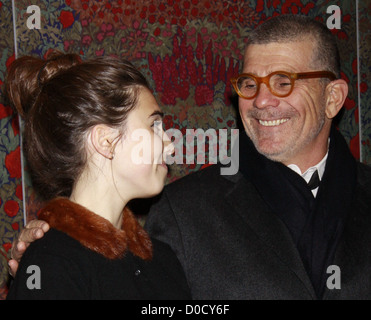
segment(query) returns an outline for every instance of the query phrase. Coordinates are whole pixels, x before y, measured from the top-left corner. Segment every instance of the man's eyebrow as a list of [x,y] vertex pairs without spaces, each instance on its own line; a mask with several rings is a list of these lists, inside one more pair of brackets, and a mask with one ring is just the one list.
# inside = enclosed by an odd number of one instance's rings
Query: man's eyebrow
[[152,117],[160,116],[162,118],[164,117],[164,113],[160,111],[157,110],[153,112],[149,117],[149,118]]

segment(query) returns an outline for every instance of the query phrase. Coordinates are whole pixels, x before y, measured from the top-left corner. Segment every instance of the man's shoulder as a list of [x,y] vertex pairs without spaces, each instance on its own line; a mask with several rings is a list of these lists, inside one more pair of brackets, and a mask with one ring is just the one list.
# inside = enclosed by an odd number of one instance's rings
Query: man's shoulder
[[357,171],[358,179],[358,183],[363,186],[371,190],[371,166],[362,163],[358,163],[357,165],[358,173]]
[[219,164],[215,164],[193,173],[191,173],[171,183],[166,186],[166,190],[175,190],[179,189],[186,190],[190,188],[195,189],[204,188],[207,186],[215,186],[228,184],[236,182],[240,177],[240,173],[233,175],[223,175],[221,171],[222,166]]

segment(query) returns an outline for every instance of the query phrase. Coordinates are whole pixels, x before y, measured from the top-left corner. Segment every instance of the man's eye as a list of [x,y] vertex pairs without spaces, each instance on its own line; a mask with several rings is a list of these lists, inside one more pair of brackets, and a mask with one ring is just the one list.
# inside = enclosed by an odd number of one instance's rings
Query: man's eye
[[254,84],[245,84],[244,87],[250,89],[251,88],[255,88],[256,85]]
[[292,84],[290,80],[286,75],[281,75],[279,74],[275,76],[271,79],[271,82],[275,83],[276,86],[284,87],[287,86],[291,86]]
[[247,88],[254,88],[256,85],[257,84],[253,81],[249,80],[249,81],[247,80],[241,83],[243,84],[240,86]]
[[281,87],[286,86],[291,86],[291,82],[285,82],[283,81],[279,83],[279,86],[283,86]]

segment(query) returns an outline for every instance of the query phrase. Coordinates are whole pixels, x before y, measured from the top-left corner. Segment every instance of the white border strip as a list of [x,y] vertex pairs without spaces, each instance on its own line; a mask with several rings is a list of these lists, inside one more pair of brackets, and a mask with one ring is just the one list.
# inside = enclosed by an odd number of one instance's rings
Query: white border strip
[[[20,153],[21,165],[22,183],[23,205],[23,215],[24,225],[28,224],[27,223],[26,204],[25,196],[26,198],[25,177],[24,167],[23,150],[22,135],[23,121],[19,115],[18,114],[18,118],[20,130],[19,137],[20,135]],[[16,21],[17,15],[16,13],[15,0],[12,0],[12,10],[13,26],[14,44],[14,48],[15,58],[18,58],[17,34]]]
[[14,42],[15,58],[17,58],[18,57],[17,38],[16,19],[16,13],[15,0],[12,0],[12,8],[13,26]]

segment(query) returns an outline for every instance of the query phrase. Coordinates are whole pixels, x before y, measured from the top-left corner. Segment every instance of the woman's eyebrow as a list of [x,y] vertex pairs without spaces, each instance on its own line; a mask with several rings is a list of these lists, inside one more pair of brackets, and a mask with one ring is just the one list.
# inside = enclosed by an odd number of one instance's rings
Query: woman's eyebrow
[[160,111],[157,110],[155,111],[151,114],[150,114],[149,118],[152,117],[160,116],[162,118],[164,117],[164,113]]

